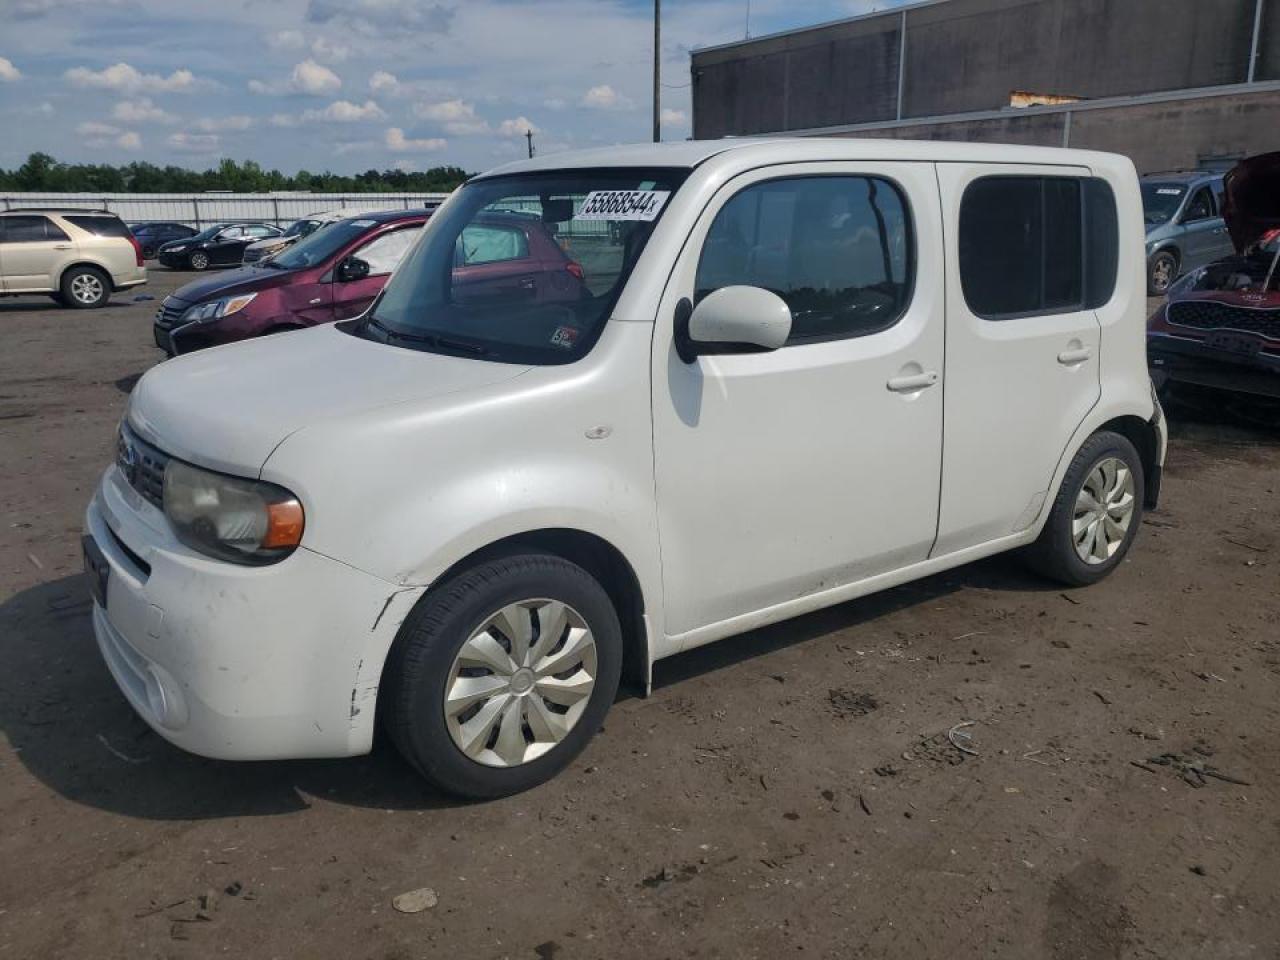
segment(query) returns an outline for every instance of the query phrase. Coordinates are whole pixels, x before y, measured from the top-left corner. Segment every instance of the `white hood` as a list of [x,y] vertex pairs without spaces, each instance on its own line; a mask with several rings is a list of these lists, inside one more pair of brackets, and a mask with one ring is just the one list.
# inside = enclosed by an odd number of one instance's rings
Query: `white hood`
[[256,476],[274,449],[293,432],[326,419],[405,402],[459,393],[509,380],[526,371],[529,367],[446,356],[367,341],[327,325],[300,331],[269,336],[180,356],[152,368],[134,388],[128,413],[130,425],[146,439],[173,456],[223,472]]

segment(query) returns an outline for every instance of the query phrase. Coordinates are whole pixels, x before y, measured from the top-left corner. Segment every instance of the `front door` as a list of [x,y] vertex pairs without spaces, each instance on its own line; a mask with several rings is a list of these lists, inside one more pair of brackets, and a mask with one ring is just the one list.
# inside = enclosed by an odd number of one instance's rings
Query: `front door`
[[[796,164],[744,174],[725,185],[703,212],[680,256],[660,305],[654,338],[653,387],[655,464],[667,634],[681,635],[804,597],[926,559],[936,533],[942,429],[943,263],[937,186],[932,164]],[[794,322],[788,343],[774,352],[703,356],[686,365],[673,348],[673,318],[682,299],[695,303],[716,289],[734,285],[758,286],[779,294],[790,308]]]
[[[1044,504],[1052,477],[1071,436],[1099,398],[1100,325],[1089,299],[1107,286],[1102,266],[1093,263],[1093,280],[1086,280],[1084,206],[1100,220],[1109,215],[1114,236],[1114,202],[1109,189],[1083,168],[941,164],[938,170],[949,248],[955,251],[947,263],[946,414],[941,505],[936,557],[1009,536],[1032,526]],[[1109,257],[1099,250],[1099,263],[1109,262],[1114,286],[1115,250]]]
[[1184,274],[1223,256],[1224,245],[1227,253],[1231,252],[1229,239],[1224,221],[1217,211],[1213,191],[1206,185],[1194,190],[1188,200],[1181,218],[1183,230],[1183,258],[1179,271]]
[[[335,279],[333,286],[333,320],[351,319],[362,314],[385,285],[391,273],[396,268],[420,233],[422,224],[413,225],[381,233],[355,249],[350,256],[363,260],[370,266],[368,275],[360,279],[346,281]],[[335,277],[341,272],[335,271]]]

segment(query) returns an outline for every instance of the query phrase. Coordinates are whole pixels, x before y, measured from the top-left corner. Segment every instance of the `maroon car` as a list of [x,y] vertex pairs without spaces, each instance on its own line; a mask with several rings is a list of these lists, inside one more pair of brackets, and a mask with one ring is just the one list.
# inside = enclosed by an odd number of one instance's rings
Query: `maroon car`
[[[233,272],[204,278],[182,287],[164,301],[154,323],[155,343],[171,355],[290,329],[353,318],[363,313],[372,303],[430,215],[430,210],[377,212],[325,226],[269,260]],[[538,218],[515,213],[496,212],[479,217],[460,237],[452,275],[453,297],[460,303],[494,303],[525,299],[547,302],[573,300],[585,296],[582,267],[565,253],[548,226]]]
[[1168,301],[1153,314],[1148,323],[1148,356],[1154,384],[1162,390],[1172,383],[1187,383],[1280,400],[1280,152],[1257,156],[1241,162],[1225,178],[1224,216],[1237,253],[1192,272],[1171,287]]

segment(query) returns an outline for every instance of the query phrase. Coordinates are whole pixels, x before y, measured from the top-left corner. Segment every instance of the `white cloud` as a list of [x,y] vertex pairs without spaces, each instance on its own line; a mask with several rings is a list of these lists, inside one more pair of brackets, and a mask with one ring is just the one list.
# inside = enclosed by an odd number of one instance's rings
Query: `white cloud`
[[559,98],[550,98],[543,101],[543,106],[549,109],[557,111],[565,109],[567,106],[566,100]]
[[77,67],[67,70],[64,75],[67,81],[76,87],[114,90],[124,93],[134,93],[142,91],[153,93],[164,92],[188,92],[196,86],[196,79],[190,71],[184,69],[176,70],[166,77],[158,74],[145,74],[127,63],[119,62],[100,71],[94,71],[84,67]]
[[515,118],[505,120],[497,127],[497,132],[500,136],[509,137],[524,137],[527,131],[532,131],[535,135],[543,133],[541,129],[535,124],[522,115]]
[[682,110],[667,108],[661,110],[660,118],[663,125],[681,125],[687,123],[687,118],[686,113]]
[[422,103],[415,105],[414,112],[417,116],[442,124],[447,133],[457,136],[473,135],[488,132],[489,128],[487,122],[475,114],[474,105],[458,99],[434,103]]
[[76,126],[76,133],[83,138],[87,146],[100,149],[113,146],[126,150],[139,150],[142,145],[141,138],[136,132],[125,130],[115,126],[95,121],[86,121]]
[[302,33],[296,30],[282,30],[268,38],[267,43],[272,49],[281,50],[299,50],[305,47],[305,39]]
[[222,131],[243,131],[252,127],[255,119],[246,115],[233,115],[213,118],[207,117],[198,119],[194,124],[195,128],[203,132],[210,133]]
[[386,93],[394,95],[399,89],[400,85],[397,77],[393,74],[386,71],[379,70],[370,76],[368,84],[371,91],[375,93]]
[[332,62],[343,62],[350,56],[351,50],[349,46],[329,40],[323,37],[318,37],[311,43],[311,50],[316,57]]
[[13,82],[21,79],[22,75],[18,68],[14,66],[12,62],[6,58],[0,56],[0,82]]
[[611,110],[618,109],[630,109],[633,105],[632,101],[616,91],[609,84],[602,84],[589,89],[580,102],[581,106],[593,109]]
[[391,127],[386,130],[384,141],[387,148],[395,152],[402,152],[415,151],[430,152],[440,150],[447,146],[448,141],[441,138],[431,138],[415,139],[407,138],[403,130],[397,127]]
[[387,115],[374,100],[366,100],[362,106],[346,100],[338,100],[330,104],[323,110],[309,110],[304,112],[303,120],[321,120],[333,122],[355,122],[385,119]]
[[344,24],[365,36],[375,37],[391,34],[447,33],[452,23],[456,9],[443,3],[432,3],[421,0],[310,0],[306,15],[308,20],[315,23],[335,22]]
[[183,132],[177,132],[170,135],[167,139],[167,143],[171,148],[184,152],[206,154],[214,152],[220,144],[220,138],[217,134],[205,133],[195,134]]
[[119,101],[112,110],[112,118],[127,124],[160,123],[173,123],[178,121],[177,117],[159,107],[146,97],[142,97],[135,100]]
[[248,82],[248,87],[251,92],[259,94],[271,94],[300,93],[319,96],[334,93],[343,85],[337,73],[309,58],[295,65],[288,81],[282,82],[269,82],[253,79]]

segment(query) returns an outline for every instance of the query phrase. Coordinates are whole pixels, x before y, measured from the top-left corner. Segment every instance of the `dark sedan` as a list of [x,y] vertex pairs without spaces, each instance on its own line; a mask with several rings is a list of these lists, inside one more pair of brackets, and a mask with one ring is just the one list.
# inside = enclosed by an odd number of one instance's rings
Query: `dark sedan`
[[199,232],[193,228],[178,222],[161,221],[131,224],[131,231],[140,244],[145,259],[154,259],[159,248],[164,244],[193,237]]
[[159,248],[157,255],[160,263],[174,269],[187,269],[201,271],[213,266],[239,265],[243,259],[245,249],[251,244],[266,238],[280,236],[283,232],[278,227],[258,222],[235,222],[214,225],[190,238],[166,243]]

